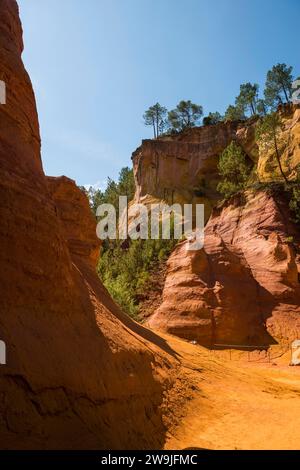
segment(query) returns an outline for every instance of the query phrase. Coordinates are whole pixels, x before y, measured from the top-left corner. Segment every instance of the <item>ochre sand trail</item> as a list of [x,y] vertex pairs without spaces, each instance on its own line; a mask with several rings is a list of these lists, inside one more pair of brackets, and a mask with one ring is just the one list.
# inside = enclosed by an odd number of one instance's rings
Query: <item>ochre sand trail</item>
[[[227,350],[215,355],[202,347],[168,335],[164,336],[172,348],[180,355],[187,377],[194,385],[194,392],[181,411],[180,425],[168,433],[165,449],[202,448],[207,449],[300,449],[300,368],[288,366],[289,358],[289,353],[270,362],[248,361],[246,352],[243,359],[238,360],[239,353],[233,353],[231,361]],[[272,355],[277,355],[275,350]],[[251,353],[251,358],[256,356]]]

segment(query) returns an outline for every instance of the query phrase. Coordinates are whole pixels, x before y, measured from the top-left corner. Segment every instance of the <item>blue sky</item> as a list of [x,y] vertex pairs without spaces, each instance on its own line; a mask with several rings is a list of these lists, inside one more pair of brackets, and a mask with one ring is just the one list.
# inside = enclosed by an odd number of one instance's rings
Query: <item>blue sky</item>
[[23,59],[32,79],[36,94],[42,137],[42,155],[45,172],[49,175],[66,175],[76,180],[78,184],[102,184],[107,176],[116,177],[122,167],[131,165],[131,154],[144,138],[152,137],[151,129],[144,127],[142,117],[144,110],[157,101],[171,110],[182,99],[189,99],[204,106],[204,114],[217,110],[223,112],[238,93],[240,84],[247,81],[256,82],[263,86],[267,70],[280,61],[294,66],[295,75],[300,76],[299,36],[300,0],[72,0],[18,0],[24,32],[25,48]]

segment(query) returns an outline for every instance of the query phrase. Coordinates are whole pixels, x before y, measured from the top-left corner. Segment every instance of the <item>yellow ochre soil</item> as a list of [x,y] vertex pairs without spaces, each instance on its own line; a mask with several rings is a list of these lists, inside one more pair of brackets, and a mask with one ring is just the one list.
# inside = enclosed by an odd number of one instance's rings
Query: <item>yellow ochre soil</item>
[[215,354],[202,347],[168,335],[164,335],[170,346],[178,355],[183,365],[186,379],[194,384],[194,390],[183,407],[179,401],[177,413],[181,415],[177,427],[170,429],[166,439],[165,449],[185,449],[189,448],[210,449],[300,449],[300,367],[289,367],[289,351],[274,359],[280,352],[274,348],[271,352],[271,362],[264,361],[263,355],[251,353],[249,363],[247,352],[233,351],[230,358],[229,351],[219,351]]

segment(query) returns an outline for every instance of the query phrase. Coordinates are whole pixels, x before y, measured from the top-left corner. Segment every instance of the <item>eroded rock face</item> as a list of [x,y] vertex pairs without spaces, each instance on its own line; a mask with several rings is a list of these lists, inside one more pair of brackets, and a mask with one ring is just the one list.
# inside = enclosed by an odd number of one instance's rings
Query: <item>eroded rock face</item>
[[80,256],[95,269],[99,256],[99,252],[100,240],[97,238],[95,228],[95,220],[90,209],[88,200],[84,193],[79,191],[74,181],[63,176],[61,177],[47,177],[47,183],[51,196],[55,203],[57,213],[62,224],[64,234],[64,238],[67,242],[69,251],[72,256]]
[[277,342],[288,343],[299,337],[300,325],[300,311],[299,254],[299,231],[290,221],[290,216],[286,203],[263,192],[254,194],[249,192],[232,200],[221,208],[214,210],[205,230],[205,244],[203,250],[187,251],[187,241],[180,243],[175,249],[168,262],[168,271],[163,296],[163,303],[149,321],[151,327],[172,333],[185,338],[194,339],[206,345],[219,344],[269,345]]
[[[259,181],[267,181],[282,180],[277,161],[273,152],[257,144],[255,136],[257,118],[253,118],[245,122],[230,122],[190,129],[174,136],[162,137],[156,140],[144,140],[139,148],[134,152],[132,157],[136,186],[135,202],[141,202],[148,206],[159,200],[166,200],[168,204],[179,203],[205,204],[206,221],[208,219],[214,206],[221,197],[216,190],[217,185],[220,180],[218,169],[219,158],[224,149],[234,140],[241,146],[248,157],[257,167],[257,176]],[[279,110],[283,121],[283,131],[278,139],[283,143],[281,160],[284,171],[289,180],[296,176],[295,168],[300,164],[300,106],[290,105]]]
[[163,352],[164,343],[157,336],[129,320],[113,302],[95,274],[95,262],[98,250],[98,243],[95,234],[95,223],[90,214],[87,201],[73,182],[65,178],[47,180],[42,169],[40,154],[40,139],[35,100],[30,81],[21,60],[22,44],[22,32],[15,0],[0,0],[0,78],[7,84],[7,104],[0,107],[0,338],[5,341],[7,349],[7,365],[0,367],[0,448],[157,448],[162,445],[165,431],[162,418],[164,389],[172,384],[172,373],[168,370],[173,360],[170,354]]
[[[278,137],[281,160],[283,170],[288,179],[293,179],[296,175],[296,169],[300,162],[300,105],[291,105],[293,104],[279,108],[279,112],[282,118],[283,128]],[[273,150],[260,145],[259,152],[259,157],[257,167],[257,173],[261,181],[267,181],[282,180],[277,161]]]
[[219,198],[216,188],[219,181],[218,166],[219,156],[228,145],[234,140],[240,143],[249,157],[257,160],[258,150],[254,137],[256,119],[246,123],[234,122],[223,123],[197,128],[192,128],[172,137],[163,137],[156,140],[144,140],[141,146],[133,154],[132,158],[137,191],[136,189],[135,202],[152,203],[153,198],[166,200],[170,204],[177,203],[205,203],[206,218],[209,217],[213,206]]

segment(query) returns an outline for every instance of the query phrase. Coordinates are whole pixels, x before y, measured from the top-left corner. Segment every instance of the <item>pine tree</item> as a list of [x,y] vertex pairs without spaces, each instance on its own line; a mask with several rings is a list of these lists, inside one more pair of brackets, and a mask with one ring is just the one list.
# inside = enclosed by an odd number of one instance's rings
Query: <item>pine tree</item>
[[168,119],[170,126],[172,130],[180,131],[186,128],[190,128],[199,124],[200,124],[200,120],[203,114],[203,110],[202,106],[195,104],[189,100],[187,101],[181,101],[174,110],[170,111],[168,115]]
[[218,169],[221,177],[221,181],[218,185],[217,190],[227,198],[244,189],[250,174],[251,169],[246,160],[246,157],[241,147],[234,142],[232,142],[223,152],[219,160]]

